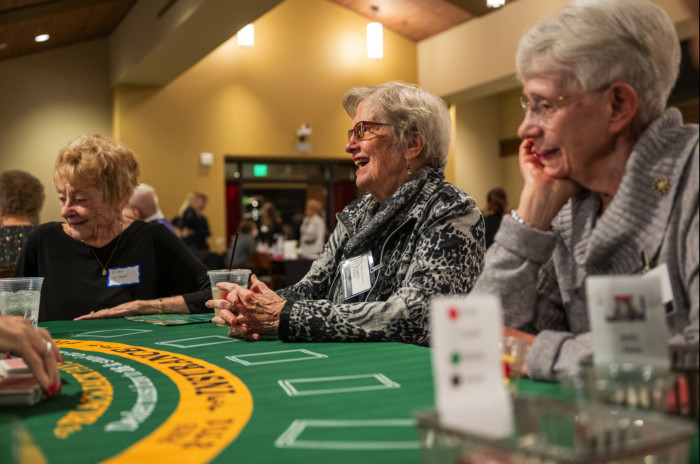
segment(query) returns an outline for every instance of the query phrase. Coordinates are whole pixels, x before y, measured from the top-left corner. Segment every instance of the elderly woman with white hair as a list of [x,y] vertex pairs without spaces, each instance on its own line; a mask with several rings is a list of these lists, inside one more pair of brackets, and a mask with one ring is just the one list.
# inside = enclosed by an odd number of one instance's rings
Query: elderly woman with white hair
[[253,276],[250,291],[228,283],[218,285],[228,292],[227,300],[210,300],[206,306],[222,308],[221,317],[213,321],[229,325],[229,334],[257,340],[263,334],[277,334],[283,341],[397,341],[427,345],[430,333],[428,321],[429,301],[432,295],[468,293],[480,273],[484,250],[484,222],[475,200],[443,179],[450,140],[450,116],[444,101],[415,86],[397,82],[354,89],[345,94],[343,105],[353,120],[345,148],[356,165],[356,185],[368,192],[338,213],[338,224],[320,256],[305,277],[293,286],[273,292]]
[[577,368],[580,359],[592,351],[584,281],[591,275],[634,275],[664,263],[669,270],[677,311],[666,316],[673,344],[698,341],[698,125],[684,125],[678,110],[664,108],[679,71],[680,49],[673,23],[663,10],[648,0],[574,0],[553,18],[538,24],[521,39],[517,57],[517,74],[523,84],[525,117],[520,127],[520,169],[525,181],[517,210],[503,220],[474,291],[501,295],[505,313],[506,332],[526,339],[531,343],[527,358],[527,373],[534,378],[553,379],[561,372]]

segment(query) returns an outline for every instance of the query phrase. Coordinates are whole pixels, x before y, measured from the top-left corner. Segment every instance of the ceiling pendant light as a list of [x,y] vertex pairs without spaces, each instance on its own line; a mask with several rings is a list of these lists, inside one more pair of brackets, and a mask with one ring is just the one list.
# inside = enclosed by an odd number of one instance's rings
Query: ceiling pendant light
[[487,0],[487,7],[492,8],[498,8],[504,5],[505,4],[505,0]]
[[[367,25],[367,55],[369,59],[381,59],[383,56],[383,31],[382,24],[378,22],[372,22]],[[375,17],[379,7],[373,6],[371,8]]]
[[255,41],[254,32],[254,28],[253,24],[249,24],[241,29],[237,34],[237,43],[239,47],[253,47]]

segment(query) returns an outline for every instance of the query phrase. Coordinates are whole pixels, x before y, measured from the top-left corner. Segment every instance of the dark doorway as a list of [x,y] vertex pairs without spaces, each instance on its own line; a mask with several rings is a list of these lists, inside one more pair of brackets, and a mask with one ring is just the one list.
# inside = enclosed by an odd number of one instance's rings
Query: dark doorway
[[358,190],[355,185],[354,164],[347,162],[337,162],[320,160],[292,161],[276,159],[263,160],[228,156],[226,160],[227,224],[228,241],[236,233],[239,222],[245,218],[258,222],[262,206],[266,202],[272,202],[284,224],[285,238],[297,239],[307,200],[311,198],[319,200],[324,206],[326,226],[329,232],[336,226],[336,213],[340,211],[358,196]]

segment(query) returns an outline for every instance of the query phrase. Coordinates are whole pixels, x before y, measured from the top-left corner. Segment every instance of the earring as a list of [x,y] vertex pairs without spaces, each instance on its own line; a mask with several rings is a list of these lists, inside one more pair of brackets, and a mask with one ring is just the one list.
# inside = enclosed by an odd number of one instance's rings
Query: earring
[[410,180],[412,178],[412,174],[411,170],[410,161],[407,161],[406,168],[408,174],[407,179],[408,180]]

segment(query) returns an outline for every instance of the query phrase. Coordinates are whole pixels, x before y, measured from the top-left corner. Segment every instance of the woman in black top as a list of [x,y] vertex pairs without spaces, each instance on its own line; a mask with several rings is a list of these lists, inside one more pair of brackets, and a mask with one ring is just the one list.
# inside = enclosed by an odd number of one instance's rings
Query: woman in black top
[[204,302],[212,296],[205,266],[162,224],[124,221],[121,213],[137,183],[139,165],[133,152],[110,138],[99,134],[89,134],[72,142],[60,151],[55,168],[54,179],[65,223],[48,223],[36,228],[30,235],[27,245],[17,264],[15,276],[45,276],[40,303],[39,321],[81,318],[117,317],[141,314],[205,312]]

